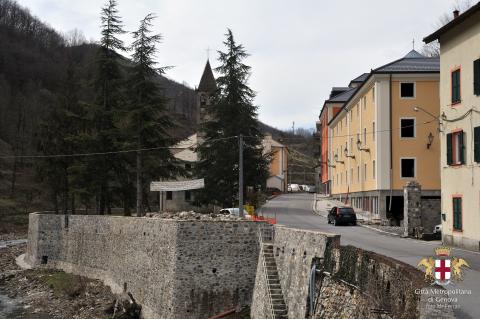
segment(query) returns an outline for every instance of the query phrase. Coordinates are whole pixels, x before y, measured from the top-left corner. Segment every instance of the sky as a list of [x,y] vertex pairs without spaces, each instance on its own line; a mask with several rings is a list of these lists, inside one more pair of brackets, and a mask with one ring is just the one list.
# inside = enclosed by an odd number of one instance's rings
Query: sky
[[[456,0],[405,0],[401,1],[371,0],[362,1],[354,0],[321,1],[317,0],[235,0],[118,0],[118,7],[127,31],[132,31],[136,29],[140,20],[149,13],[157,14],[154,31],[163,35],[163,41],[159,46],[158,61],[160,66],[175,66],[165,75],[178,82],[186,82],[191,88],[198,85],[208,54],[213,67],[218,66],[216,50],[224,50],[223,43],[227,27],[232,30],[237,42],[242,44],[250,55],[244,62],[253,68],[248,85],[258,93],[255,102],[259,107],[259,119],[265,123],[280,129],[289,129],[295,121],[295,127],[313,128],[332,86],[347,86],[350,80],[365,72],[404,56],[412,49],[414,39],[416,49],[420,51],[423,38],[435,30],[439,17],[452,11]],[[100,10],[105,0],[16,0],[19,4],[30,9],[31,13],[61,32],[66,32],[75,28],[81,30],[88,40],[98,41],[100,37]],[[131,42],[131,34],[126,34],[123,38],[127,44]]]

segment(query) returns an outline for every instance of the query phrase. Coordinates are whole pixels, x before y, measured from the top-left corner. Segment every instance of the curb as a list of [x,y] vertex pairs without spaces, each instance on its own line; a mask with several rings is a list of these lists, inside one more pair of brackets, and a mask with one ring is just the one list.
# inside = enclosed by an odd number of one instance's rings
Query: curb
[[401,236],[401,235],[396,233],[384,231],[385,230],[381,230],[374,227],[369,226],[364,224],[359,223],[360,226],[376,231],[382,233],[388,234],[394,236]]

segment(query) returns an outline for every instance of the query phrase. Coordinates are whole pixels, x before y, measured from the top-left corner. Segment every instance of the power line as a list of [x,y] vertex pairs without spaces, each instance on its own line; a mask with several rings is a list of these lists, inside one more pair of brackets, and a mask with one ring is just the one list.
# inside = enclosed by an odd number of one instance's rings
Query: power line
[[[199,146],[198,141],[190,146],[186,147],[168,147],[164,146],[160,147],[145,148],[125,150],[115,151],[101,152],[85,153],[63,154],[41,155],[4,155],[0,156],[0,159],[7,159],[22,158],[26,159],[31,158],[59,158],[82,157],[97,156],[106,155],[121,154],[130,153],[151,151],[164,149],[175,150],[194,149],[194,146]],[[206,141],[209,142],[215,142],[223,140],[235,139],[239,136],[231,136],[233,137],[220,138]]]

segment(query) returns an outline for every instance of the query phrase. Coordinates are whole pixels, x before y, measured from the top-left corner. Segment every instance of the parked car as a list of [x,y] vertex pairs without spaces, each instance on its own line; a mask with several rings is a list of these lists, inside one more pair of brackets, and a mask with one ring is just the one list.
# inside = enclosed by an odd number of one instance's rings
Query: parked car
[[300,186],[297,184],[291,184],[289,185],[290,189],[290,192],[299,192],[300,190]]
[[312,185],[308,185],[310,186],[307,186],[307,190],[305,190],[309,193],[315,193],[316,191],[316,187]]
[[[219,214],[230,215],[240,216],[239,215],[239,208],[224,208],[219,211]],[[251,216],[244,208],[244,215],[247,219],[251,218]]]
[[292,192],[292,189],[290,183],[287,187],[287,192]]
[[352,207],[343,206],[339,207],[335,206],[329,212],[327,218],[327,220],[329,224],[333,224],[335,226],[342,224],[350,224],[355,225],[357,224],[357,220],[356,215]]

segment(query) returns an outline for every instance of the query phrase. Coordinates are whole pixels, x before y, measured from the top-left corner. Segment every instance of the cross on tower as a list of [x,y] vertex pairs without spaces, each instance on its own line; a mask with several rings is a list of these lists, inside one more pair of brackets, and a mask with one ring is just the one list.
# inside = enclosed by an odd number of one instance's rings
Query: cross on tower
[[206,50],[207,54],[207,58],[209,61],[209,55],[211,50],[208,46]]
[[415,50],[415,39],[412,39],[412,42],[413,50]]

